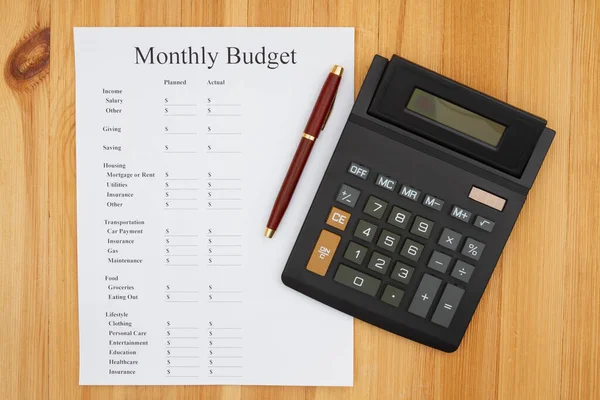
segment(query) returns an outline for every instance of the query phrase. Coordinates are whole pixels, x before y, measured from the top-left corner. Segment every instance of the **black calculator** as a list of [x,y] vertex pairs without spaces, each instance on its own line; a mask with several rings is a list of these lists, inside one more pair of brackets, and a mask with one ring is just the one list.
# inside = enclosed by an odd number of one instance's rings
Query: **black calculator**
[[391,59],[375,56],[282,275],[284,284],[334,308],[389,331],[446,352],[456,351],[462,339],[555,135],[554,131],[546,127],[546,121],[397,56]]

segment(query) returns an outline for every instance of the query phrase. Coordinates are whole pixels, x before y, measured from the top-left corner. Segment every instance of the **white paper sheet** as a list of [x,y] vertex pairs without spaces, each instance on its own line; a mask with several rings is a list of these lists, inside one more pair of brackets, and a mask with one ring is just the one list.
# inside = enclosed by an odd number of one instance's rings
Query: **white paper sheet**
[[[353,103],[353,28],[75,28],[75,51],[77,89],[76,114],[80,360],[80,384],[88,385],[248,384],[273,385],[353,385],[353,320],[284,286],[279,277]],[[270,210],[320,88],[334,63],[346,68],[333,112],[317,142],[291,204],[275,237],[270,240],[262,236]],[[270,53],[277,61],[268,62]]]

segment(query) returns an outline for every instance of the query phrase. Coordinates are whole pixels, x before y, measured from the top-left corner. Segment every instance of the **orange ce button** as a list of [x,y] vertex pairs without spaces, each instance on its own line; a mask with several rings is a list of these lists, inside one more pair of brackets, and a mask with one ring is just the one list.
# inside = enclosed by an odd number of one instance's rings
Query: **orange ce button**
[[335,207],[332,208],[326,222],[327,224],[340,230],[344,231],[350,218],[351,214]]

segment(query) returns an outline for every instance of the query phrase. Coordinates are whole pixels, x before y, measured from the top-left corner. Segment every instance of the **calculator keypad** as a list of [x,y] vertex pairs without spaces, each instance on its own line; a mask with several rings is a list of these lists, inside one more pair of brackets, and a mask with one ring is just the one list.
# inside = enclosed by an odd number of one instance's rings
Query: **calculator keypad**
[[354,207],[360,195],[360,190],[344,184],[341,187],[336,198],[338,202],[350,207]]
[[404,244],[399,254],[413,261],[418,261],[423,251],[424,247],[423,245],[410,239],[407,239]]
[[420,283],[409,307],[408,311],[423,318],[426,317],[436,295],[442,282],[440,279],[429,274],[425,274]]
[[362,264],[367,252],[367,248],[358,244],[354,242],[350,242],[347,247],[346,251],[344,254],[344,258],[355,263],[359,265]]
[[444,203],[444,201],[438,198],[428,194],[424,197],[422,204],[427,207],[431,208],[437,211],[441,211],[443,207]]
[[340,264],[334,278],[335,281],[353,289],[357,290],[370,296],[375,296],[379,288],[381,281],[361,272],[344,265]]
[[462,236],[461,234],[445,227],[438,241],[439,245],[453,251],[457,249]]
[[393,286],[387,285],[382,295],[381,300],[386,303],[394,307],[398,307],[401,301],[404,294],[404,291]]
[[387,222],[401,229],[406,229],[409,220],[411,216],[411,213],[399,207],[394,206],[387,220]]
[[370,196],[363,210],[363,212],[377,219],[381,219],[387,207],[388,203],[374,196]]
[[420,216],[416,216],[411,228],[410,232],[425,239],[428,239],[432,231],[434,226],[434,222],[426,219]]
[[384,229],[381,234],[377,243],[377,246],[381,248],[389,251],[393,253],[396,249],[400,240],[400,236],[389,231]]
[[357,225],[354,236],[363,240],[367,242],[372,242],[374,237],[377,230],[377,226],[371,223],[364,220],[360,220]]
[[442,273],[445,273],[449,266],[451,261],[451,257],[441,252],[437,251],[433,251],[431,256],[427,265],[430,268]]
[[386,274],[389,267],[391,263],[391,258],[377,252],[373,252],[373,253],[367,267],[372,270],[382,274]]
[[399,262],[397,262],[392,273],[391,278],[401,283],[409,284],[415,269],[409,265]]
[[[472,236],[473,231],[460,230],[459,223],[441,227],[431,212],[443,212],[445,201],[430,192],[421,197],[421,191],[408,183],[401,183],[382,172],[376,171],[372,178],[373,193],[365,193],[364,184],[360,185],[361,190],[353,187],[351,182],[342,182],[334,200],[344,206],[332,207],[325,222],[331,227],[343,231],[349,226],[352,231],[352,239],[347,242],[342,256],[343,262],[338,265],[333,276],[333,281],[380,300],[383,305],[401,309],[443,327],[449,327],[485,247],[484,242]],[[323,229],[306,268],[324,277],[340,240],[340,236]],[[475,215],[460,205],[452,204],[445,212],[451,217],[471,226],[476,226],[483,236],[494,228],[495,222],[485,216]],[[354,161],[347,170],[348,175],[366,181],[372,172],[369,167]],[[351,213],[339,207],[359,208]]]

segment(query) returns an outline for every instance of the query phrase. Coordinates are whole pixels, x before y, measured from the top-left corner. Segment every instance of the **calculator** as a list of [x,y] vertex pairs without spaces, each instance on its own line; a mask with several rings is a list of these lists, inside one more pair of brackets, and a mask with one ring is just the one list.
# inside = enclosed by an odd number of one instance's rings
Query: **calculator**
[[446,352],[454,352],[459,346],[555,135],[543,119],[479,92],[397,56],[388,59],[375,56],[282,274],[284,284],[336,309],[396,334]]

